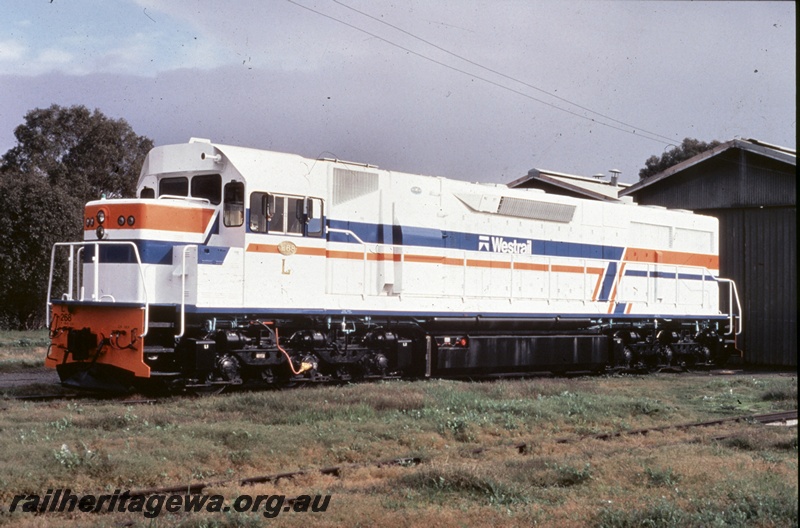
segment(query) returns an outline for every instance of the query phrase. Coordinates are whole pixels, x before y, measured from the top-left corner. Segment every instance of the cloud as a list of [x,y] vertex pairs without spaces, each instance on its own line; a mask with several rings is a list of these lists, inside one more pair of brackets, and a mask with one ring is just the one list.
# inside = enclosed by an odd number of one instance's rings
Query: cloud
[[117,73],[153,76],[162,71],[191,67],[206,69],[238,61],[234,54],[225,54],[226,50],[216,39],[202,34],[180,18],[174,18],[165,13],[140,7],[131,1],[107,2],[98,3],[81,0],[51,3],[8,0],[14,4],[0,21],[0,35],[6,34],[12,37],[0,42],[0,74],[21,75],[38,75],[57,71],[80,75],[95,73]]
[[65,50],[54,48],[42,49],[33,60],[28,63],[27,71],[36,71],[40,72],[55,71],[69,72],[70,70],[74,71],[73,67],[75,59],[73,54]]
[[[790,146],[796,138],[796,54],[793,3],[574,2],[552,3],[487,1],[387,2],[341,0],[401,29],[394,29],[330,1],[297,0],[323,16],[284,1],[222,3],[202,0],[55,3],[60,12],[45,5],[12,0],[41,10],[29,32],[16,22],[0,23],[12,38],[0,44],[0,101],[4,110],[0,127],[0,152],[14,144],[11,132],[28,110],[53,104],[82,104],[128,120],[136,130],[161,144],[186,141],[189,136],[208,137],[217,142],[287,151],[313,157],[326,150],[340,158],[375,163],[386,168],[484,181],[510,181],[534,167],[587,175],[619,167],[624,181],[632,181],[648,156],[662,153],[665,144],[641,138],[641,128],[663,135],[676,145],[685,137],[726,140],[740,134]],[[586,108],[637,126],[636,134],[603,126],[597,113],[585,120]],[[574,111],[571,115],[533,99],[544,99]],[[435,46],[451,51],[494,72],[448,54]],[[400,30],[407,30],[432,44],[416,39]],[[552,93],[585,109],[544,94]]]
[[18,40],[12,39],[0,41],[0,63],[4,62],[12,62],[21,60],[25,56],[27,49],[24,43]]

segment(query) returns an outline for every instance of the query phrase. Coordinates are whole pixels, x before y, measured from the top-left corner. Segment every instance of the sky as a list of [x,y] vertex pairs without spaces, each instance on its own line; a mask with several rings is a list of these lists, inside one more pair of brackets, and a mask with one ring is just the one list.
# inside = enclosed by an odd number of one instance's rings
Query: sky
[[484,0],[0,0],[0,155],[17,144],[13,131],[33,108],[81,105],[127,121],[136,133],[153,139],[156,145],[187,142],[190,137],[204,137],[218,143],[369,163],[387,169],[473,181],[508,183],[534,168],[584,176],[621,170],[621,182],[634,183],[649,156],[659,156],[688,137],[704,141],[749,138],[796,148],[796,8],[794,2],[752,2]]

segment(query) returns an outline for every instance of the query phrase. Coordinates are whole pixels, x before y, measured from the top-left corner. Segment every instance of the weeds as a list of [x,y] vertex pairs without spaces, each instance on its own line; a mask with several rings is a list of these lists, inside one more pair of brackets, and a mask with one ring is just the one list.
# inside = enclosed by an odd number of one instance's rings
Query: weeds
[[465,494],[476,499],[484,500],[493,505],[506,505],[524,503],[528,501],[527,496],[523,488],[505,482],[500,478],[474,466],[456,465],[454,466],[436,466],[425,468],[399,479],[398,484],[412,490],[419,492],[429,500],[438,501],[442,499],[439,495]]
[[44,330],[39,331],[0,331],[0,373],[22,371],[27,369],[43,367],[47,348],[49,344],[48,332]]
[[82,466],[91,466],[98,458],[98,453],[89,449],[85,444],[81,443],[81,449],[72,450],[67,444],[62,444],[60,448],[54,451],[54,458],[59,464],[67,469],[73,469]]
[[0,373],[15,372],[23,371],[27,369],[40,368],[44,366],[44,360],[46,353],[46,347],[18,346],[21,342],[17,342],[15,346],[11,347],[4,347],[0,346]]
[[793,383],[793,386],[772,387],[761,394],[760,399],[765,402],[774,403],[784,409],[796,409],[797,405],[797,385]]
[[684,505],[662,498],[651,501],[640,507],[619,509],[615,508],[603,508],[593,521],[592,526],[607,528],[631,528],[645,526],[649,527],[672,528],[720,526],[745,528],[756,525],[761,526],[796,526],[798,520],[797,495],[782,489],[772,493],[755,490],[752,494],[734,490],[721,497],[707,498]]
[[[674,376],[612,376],[591,378],[511,380],[481,383],[434,380],[301,388],[297,390],[234,393],[202,398],[165,399],[156,405],[121,407],[113,402],[27,403],[4,399],[0,421],[0,479],[0,511],[15,493],[39,493],[68,485],[86,492],[174,485],[197,480],[220,480],[342,465],[349,468],[336,477],[307,474],[301,478],[229,493],[333,493],[326,517],[281,516],[281,526],[403,525],[414,526],[510,525],[523,527],[533,522],[555,526],[793,526],[797,520],[797,429],[740,423],[723,426],[561,444],[554,439],[582,436],[586,431],[610,432],[708,420],[747,409],[769,411],[796,405],[796,382],[785,377],[715,379]],[[31,526],[79,525],[97,520],[100,524],[146,526],[137,519],[111,517],[0,517],[0,524]],[[251,526],[250,515],[161,517],[157,526]],[[353,469],[347,465],[414,455],[426,460],[422,465]],[[522,442],[529,447],[523,455],[510,447]]]
[[592,479],[592,468],[590,463],[585,463],[581,465],[574,464],[569,461],[564,461],[547,458],[532,458],[520,463],[509,463],[506,468],[510,477],[515,480],[539,488],[567,488],[580,485]]
[[671,488],[675,487],[680,480],[680,476],[675,473],[672,468],[660,469],[655,469],[648,467],[644,469],[648,482],[648,486],[661,487],[667,487]]
[[32,330],[30,331],[0,331],[0,348],[15,348],[46,347],[49,343],[48,330]]
[[588,462],[581,468],[577,468],[571,465],[563,465],[556,463],[548,467],[553,476],[550,482],[545,481],[545,485],[549,485],[557,487],[568,487],[578,485],[592,478],[591,473],[591,466]]

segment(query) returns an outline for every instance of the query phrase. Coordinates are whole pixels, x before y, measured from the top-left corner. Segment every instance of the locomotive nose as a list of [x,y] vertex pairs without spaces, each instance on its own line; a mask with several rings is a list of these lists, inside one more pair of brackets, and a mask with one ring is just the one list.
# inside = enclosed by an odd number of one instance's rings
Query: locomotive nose
[[88,233],[93,232],[94,236],[97,240],[104,240],[108,239],[111,232],[118,230],[135,228],[139,224],[140,217],[144,216],[144,210],[142,204],[123,204],[108,203],[99,206],[95,204],[86,207],[84,223],[84,229],[87,235],[85,240],[91,240],[93,236]]

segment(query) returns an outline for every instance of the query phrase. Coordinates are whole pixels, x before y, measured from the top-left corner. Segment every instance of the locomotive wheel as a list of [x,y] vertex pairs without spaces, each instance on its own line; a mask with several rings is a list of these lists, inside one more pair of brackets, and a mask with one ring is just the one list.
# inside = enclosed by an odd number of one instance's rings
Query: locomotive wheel
[[634,351],[630,347],[626,346],[623,349],[623,355],[622,362],[621,366],[625,368],[630,368],[633,363],[634,355]]
[[672,365],[673,360],[674,356],[674,352],[671,346],[667,345],[662,348],[662,358],[663,366],[668,367]]

